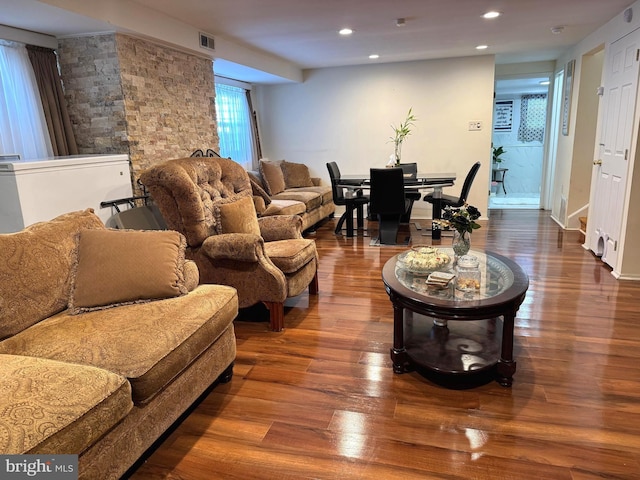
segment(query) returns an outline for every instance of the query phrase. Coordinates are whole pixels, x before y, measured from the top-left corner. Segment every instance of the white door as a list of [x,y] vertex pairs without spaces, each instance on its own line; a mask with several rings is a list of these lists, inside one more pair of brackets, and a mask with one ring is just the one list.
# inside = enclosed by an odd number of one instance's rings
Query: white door
[[612,43],[605,61],[605,81],[603,102],[604,111],[599,152],[599,158],[594,162],[595,188],[594,203],[590,209],[588,223],[590,231],[590,249],[597,255],[601,255],[604,262],[615,269],[618,256],[620,235],[622,230],[623,211],[628,163],[631,148],[632,132],[638,81],[640,45],[640,29]]

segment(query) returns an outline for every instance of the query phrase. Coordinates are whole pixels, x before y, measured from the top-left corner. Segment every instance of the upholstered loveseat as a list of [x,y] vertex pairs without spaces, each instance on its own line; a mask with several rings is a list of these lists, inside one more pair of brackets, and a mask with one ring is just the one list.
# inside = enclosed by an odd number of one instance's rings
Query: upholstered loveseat
[[262,217],[277,215],[299,215],[302,220],[302,230],[307,230],[322,220],[334,214],[336,209],[333,199],[332,189],[331,185],[322,185],[319,177],[311,177],[308,167],[304,164],[291,162],[283,160],[276,161],[260,160],[259,171],[248,171],[251,181],[257,214]]
[[79,454],[79,477],[88,479],[119,478],[215,380],[229,381],[236,350],[233,322],[238,312],[237,292],[231,287],[219,285],[198,285],[198,270],[194,263],[184,259],[184,237],[176,231],[117,231],[106,229],[92,210],[68,213],[48,222],[35,224],[18,233],[0,235],[0,454]]

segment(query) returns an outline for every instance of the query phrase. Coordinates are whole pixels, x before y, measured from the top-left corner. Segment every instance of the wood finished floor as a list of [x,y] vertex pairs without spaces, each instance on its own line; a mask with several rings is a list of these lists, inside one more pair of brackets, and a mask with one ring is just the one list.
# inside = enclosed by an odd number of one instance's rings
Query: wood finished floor
[[[515,479],[548,479],[579,480],[640,478],[640,283],[615,280],[609,269],[579,244],[577,232],[564,232],[541,210],[493,210],[481,229],[472,234],[472,245],[506,255],[519,263],[530,276],[530,288],[516,319],[515,350],[517,368],[512,389],[493,382],[467,389],[446,389],[415,373],[393,374],[389,351],[392,341],[393,311],[379,275],[386,260],[407,247],[370,247],[370,237],[350,239],[333,235],[335,219],[324,224],[314,235],[320,257],[320,296],[303,295],[289,302],[285,314],[285,332],[269,332],[259,310],[252,320],[235,321],[238,351],[234,377],[230,383],[217,386],[130,477],[134,479]],[[412,228],[412,243],[432,243]]]

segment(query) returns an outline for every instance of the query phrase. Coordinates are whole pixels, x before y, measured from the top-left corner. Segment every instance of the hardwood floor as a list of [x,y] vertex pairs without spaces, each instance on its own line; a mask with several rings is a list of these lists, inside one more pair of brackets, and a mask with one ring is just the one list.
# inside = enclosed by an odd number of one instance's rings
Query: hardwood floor
[[[388,259],[408,247],[370,247],[370,237],[350,239],[333,235],[335,220],[326,223],[315,233],[320,259],[320,296],[301,295],[287,304],[284,332],[269,332],[267,319],[260,310],[235,323],[238,353],[233,381],[216,387],[132,475],[132,479],[431,479],[640,479],[640,282],[617,281],[607,267],[578,243],[578,232],[563,232],[543,210],[491,210],[489,222],[472,234],[472,248],[485,248],[516,260],[530,276],[530,288],[516,318],[515,341],[516,372],[512,389],[493,382],[466,389],[446,389],[415,373],[393,374],[389,352],[392,342],[393,311],[381,280],[381,268]],[[432,243],[413,230],[413,243]]]

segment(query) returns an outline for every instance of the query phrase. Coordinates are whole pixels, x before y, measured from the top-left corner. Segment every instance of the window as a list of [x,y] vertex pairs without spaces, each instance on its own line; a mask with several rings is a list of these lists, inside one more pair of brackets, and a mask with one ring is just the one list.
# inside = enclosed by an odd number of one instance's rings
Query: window
[[247,95],[247,89],[220,83],[216,83],[215,87],[216,93],[217,128],[220,141],[220,156],[229,157],[243,166],[247,171],[253,168],[255,153],[252,120]]
[[520,125],[518,131],[518,141],[523,142],[543,142],[546,122],[547,98],[547,94],[536,94],[532,95],[523,95],[521,99],[521,112]]
[[12,42],[0,41],[0,154],[20,154],[22,158],[30,159],[51,157],[53,153],[45,118],[35,77],[25,46]]

